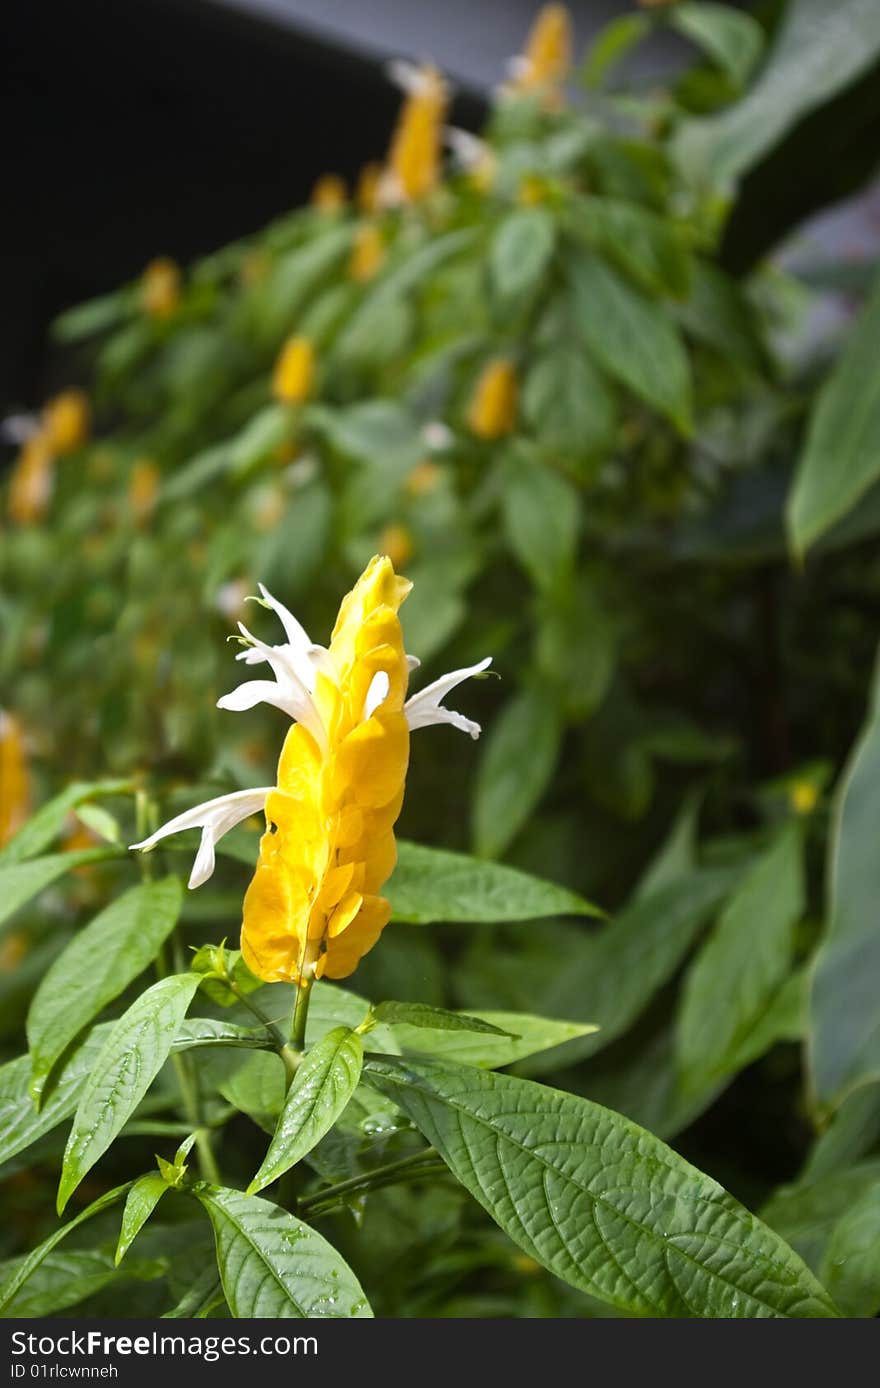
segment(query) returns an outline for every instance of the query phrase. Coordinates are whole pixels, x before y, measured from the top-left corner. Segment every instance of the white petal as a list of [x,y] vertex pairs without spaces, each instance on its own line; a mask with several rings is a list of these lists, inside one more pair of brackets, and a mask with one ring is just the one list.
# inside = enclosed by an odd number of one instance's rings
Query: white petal
[[363,716],[364,721],[369,718],[387,697],[390,687],[390,682],[388,673],[381,671],[376,673],[371,681],[364,703]]
[[311,644],[309,637],[302,626],[288,609],[271,595],[261,582],[258,586],[264,601],[276,614],[281,620],[289,644],[298,648],[307,649]]
[[280,709],[293,719],[297,718],[297,704],[279,683],[268,680],[253,680],[241,684],[217,701],[217,707],[229,711],[247,711],[262,702]]
[[466,679],[485,670],[491,663],[491,657],[487,657],[474,666],[452,672],[442,677],[409,699],[404,706],[404,711],[410,730],[441,723],[448,723],[476,739],[481,731],[480,725],[466,718],[461,714],[443,707],[441,701],[449,692]]
[[264,808],[266,799],[273,787],[265,787],[231,793],[203,803],[175,817],[143,841],[130,845],[131,849],[149,850],[163,838],[187,829],[203,827],[202,838],[189,881],[190,889],[199,886],[212,875],[215,863],[214,846],[221,837],[239,823]]
[[[249,664],[261,659],[268,661],[276,677],[276,684],[266,681],[253,681],[247,682],[219,700],[218,707],[235,711],[243,711],[263,702],[279,708],[306,727],[323,751],[327,745],[326,731],[307,684],[294,666],[292,647],[270,647],[253,637],[241,622],[238,627],[258,656],[250,656]],[[308,661],[308,670],[313,674],[314,666]]]
[[420,667],[421,663],[420,659],[413,655],[408,654],[406,657],[406,662],[408,670],[412,672]]

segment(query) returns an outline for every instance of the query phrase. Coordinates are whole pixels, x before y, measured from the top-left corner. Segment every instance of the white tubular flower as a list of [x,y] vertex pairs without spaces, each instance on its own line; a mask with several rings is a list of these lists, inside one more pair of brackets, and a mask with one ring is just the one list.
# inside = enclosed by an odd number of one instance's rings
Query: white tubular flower
[[452,672],[440,678],[409,699],[404,706],[404,713],[411,731],[436,724],[447,723],[468,734],[474,739],[479,737],[481,730],[480,725],[461,714],[443,707],[441,701],[453,689],[465,680],[485,670],[491,663],[491,657],[487,657],[474,666]]
[[197,827],[202,827],[201,842],[188,883],[189,889],[195,889],[209,879],[215,868],[215,844],[228,832],[239,823],[262,810],[273,787],[234,792],[203,803],[175,817],[143,841],[130,845],[131,849],[149,851],[163,838],[181,831]]

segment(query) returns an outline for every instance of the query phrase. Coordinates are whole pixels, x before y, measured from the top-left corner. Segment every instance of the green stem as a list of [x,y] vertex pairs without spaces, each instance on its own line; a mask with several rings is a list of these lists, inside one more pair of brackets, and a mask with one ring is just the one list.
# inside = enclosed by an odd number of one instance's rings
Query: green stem
[[[366,1191],[396,1182],[400,1178],[414,1178],[423,1174],[430,1174],[439,1169],[446,1170],[445,1165],[438,1166],[436,1149],[429,1147],[399,1160],[326,1188],[310,1196],[303,1197],[298,1204],[298,1212],[303,1213],[329,1202],[333,1203],[352,1192]],[[426,1163],[430,1164],[430,1169],[423,1173],[414,1169]]]
[[297,991],[293,1014],[291,1036],[291,1046],[294,1052],[301,1055],[305,1048],[305,1035],[310,995],[314,980],[313,975],[309,974],[301,978],[297,986]]

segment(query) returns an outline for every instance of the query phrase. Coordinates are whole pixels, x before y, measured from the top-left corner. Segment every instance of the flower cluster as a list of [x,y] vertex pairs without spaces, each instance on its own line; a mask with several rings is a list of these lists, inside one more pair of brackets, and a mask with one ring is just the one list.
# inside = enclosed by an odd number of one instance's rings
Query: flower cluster
[[241,946],[247,966],[262,980],[299,982],[314,977],[346,978],[377,940],[390,915],[389,902],[379,894],[396,862],[394,827],[402,806],[412,730],[446,722],[477,738],[480,725],[442,706],[443,697],[465,679],[486,669],[490,659],[447,675],[408,698],[408,677],[419,661],[405,654],[398,610],[412,587],[385,556],[373,558],[351,592],[343,599],[328,649],[312,643],[293,615],[261,586],[262,601],[279,616],[287,636],[283,645],[267,646],[239,623],[244,646],[238,658],[249,664],[268,663],[275,680],[249,680],[218,701],[221,708],[240,711],[268,702],[295,720],[283,743],[275,785],[219,797],[175,818],[134,848],[148,849],[169,834],[199,825],[203,835],[189,885],[196,888],[212,874],[216,841],[236,824],[264,808],[268,827],[261,840],[258,864],[244,901]]

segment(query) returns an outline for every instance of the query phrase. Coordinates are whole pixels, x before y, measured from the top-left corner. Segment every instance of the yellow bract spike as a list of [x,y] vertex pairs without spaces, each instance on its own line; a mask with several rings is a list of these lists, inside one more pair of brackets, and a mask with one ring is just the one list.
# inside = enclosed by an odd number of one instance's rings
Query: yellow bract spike
[[566,6],[559,4],[548,4],[540,10],[529,33],[515,85],[522,90],[537,90],[560,85],[565,79],[571,67],[572,30],[570,14]]
[[88,438],[90,421],[90,407],[88,398],[84,392],[70,387],[47,402],[42,411],[41,425],[44,438],[49,449],[54,455],[59,456],[81,447]]
[[18,719],[0,709],[0,846],[6,843],[26,821],[30,812],[31,796],[30,776],[22,726]]
[[47,510],[54,486],[54,459],[44,433],[40,430],[26,442],[20,452],[12,471],[7,502],[7,512],[10,520],[17,525],[31,524],[40,520]]
[[369,215],[377,211],[379,204],[379,193],[382,177],[382,166],[377,162],[370,162],[363,167],[359,175],[355,196],[356,206],[360,212]]
[[819,799],[819,791],[814,784],[806,780],[798,779],[790,785],[789,796],[791,806],[796,814],[805,816],[811,813],[815,808]]
[[434,67],[426,66],[421,69],[413,88],[405,98],[391,142],[388,163],[397,196],[404,201],[417,201],[433,190],[439,182],[442,144],[442,130],[448,103],[447,88],[440,73]]
[[324,212],[336,211],[345,206],[347,199],[347,189],[344,180],[338,175],[331,173],[327,173],[320,176],[313,186],[310,197],[310,204],[317,209]]
[[467,418],[470,429],[477,437],[489,440],[496,439],[511,433],[515,425],[518,401],[518,385],[515,371],[510,361],[505,358],[496,358],[484,368],[478,380],[469,408]]
[[127,497],[129,506],[138,526],[145,525],[155,506],[160,486],[161,474],[157,465],[150,458],[138,459],[133,465],[129,478]]
[[360,284],[373,278],[383,264],[385,257],[385,243],[379,228],[374,224],[366,224],[359,228],[356,235],[348,268],[349,277]]
[[408,475],[405,482],[405,489],[413,498],[429,494],[436,489],[442,478],[442,468],[430,459],[426,459],[417,464]]
[[143,273],[140,284],[141,303],[145,312],[151,316],[162,319],[170,317],[177,310],[180,300],[181,274],[176,262],[166,256],[150,261]]
[[404,567],[412,557],[414,550],[412,535],[406,527],[400,524],[389,524],[382,532],[379,541],[379,552],[387,556],[395,568]]
[[[375,556],[341,605],[328,652],[337,679],[318,673],[313,698],[327,733],[327,746],[321,748],[301,723],[295,723],[287,734],[278,764],[277,786],[266,799],[267,832],[262,837],[258,865],[244,901],[241,947],[247,966],[262,980],[299,982],[306,977],[346,978],[378,938],[391,913],[388,902],[377,894],[397,860],[393,827],[401,808],[409,754],[409,728],[403,711],[409,674],[397,610],[412,586],[396,575],[389,557]],[[370,702],[377,688],[382,697]]]
[[309,397],[313,388],[315,373],[315,354],[312,342],[306,336],[294,335],[284,345],[275,364],[272,380],[272,389],[276,398],[285,403],[301,403]]

